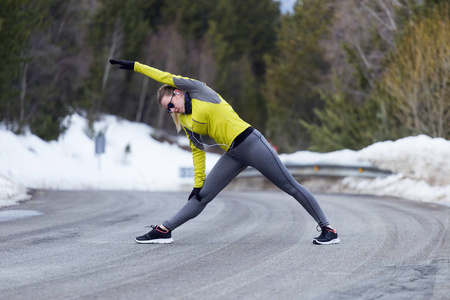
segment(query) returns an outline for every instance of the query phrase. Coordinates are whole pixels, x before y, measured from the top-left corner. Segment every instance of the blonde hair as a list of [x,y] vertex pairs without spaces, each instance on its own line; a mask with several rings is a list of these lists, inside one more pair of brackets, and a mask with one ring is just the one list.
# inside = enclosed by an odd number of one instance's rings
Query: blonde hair
[[[171,86],[167,84],[164,84],[164,85],[160,87],[157,93],[157,100],[159,104],[160,105],[161,105],[161,101],[164,95],[170,96],[174,93],[175,87]],[[180,114],[178,113],[172,113],[170,114],[175,124],[177,132],[180,132],[181,128]]]

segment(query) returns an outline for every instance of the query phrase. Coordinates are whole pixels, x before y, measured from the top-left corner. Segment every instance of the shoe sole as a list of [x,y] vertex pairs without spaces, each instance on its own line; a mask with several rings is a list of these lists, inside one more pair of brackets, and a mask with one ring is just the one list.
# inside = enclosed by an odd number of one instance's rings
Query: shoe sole
[[156,239],[143,241],[135,239],[135,242],[141,244],[169,244],[173,242],[173,239],[171,238],[169,239]]
[[323,245],[333,244],[337,244],[340,243],[340,239],[339,238],[335,238],[337,239],[334,239],[330,241],[325,242],[321,242],[315,239],[313,241],[314,244]]

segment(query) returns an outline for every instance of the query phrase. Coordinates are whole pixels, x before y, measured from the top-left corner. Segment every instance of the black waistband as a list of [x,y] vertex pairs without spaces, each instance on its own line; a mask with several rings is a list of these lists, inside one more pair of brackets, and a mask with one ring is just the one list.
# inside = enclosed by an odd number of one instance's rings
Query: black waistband
[[235,148],[247,138],[254,130],[254,128],[250,127],[249,127],[246,129],[235,138],[233,142],[231,147],[228,149],[232,149]]

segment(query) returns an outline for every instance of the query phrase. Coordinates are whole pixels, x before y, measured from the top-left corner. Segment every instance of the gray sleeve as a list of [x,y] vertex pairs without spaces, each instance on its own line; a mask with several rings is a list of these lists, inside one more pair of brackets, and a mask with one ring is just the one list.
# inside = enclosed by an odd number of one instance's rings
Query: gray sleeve
[[173,77],[173,81],[176,87],[188,92],[193,93],[197,92],[201,90],[202,90],[205,85],[203,82],[196,80],[183,77]]
[[205,102],[213,103],[217,104],[221,102],[221,98],[215,91],[210,88],[204,83],[200,81],[192,79],[180,77],[174,77],[173,80],[176,87],[180,89],[190,93],[191,97],[199,100]]

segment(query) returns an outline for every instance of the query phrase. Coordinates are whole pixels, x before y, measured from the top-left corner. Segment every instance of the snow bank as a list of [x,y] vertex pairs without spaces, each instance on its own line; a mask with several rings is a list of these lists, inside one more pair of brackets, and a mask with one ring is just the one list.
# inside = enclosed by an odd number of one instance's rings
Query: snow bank
[[29,199],[31,197],[27,194],[27,190],[25,187],[13,182],[0,174],[0,207],[14,205],[21,201]]

